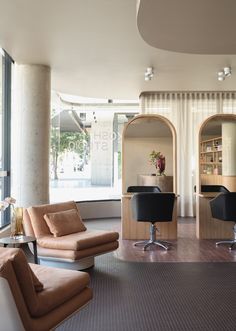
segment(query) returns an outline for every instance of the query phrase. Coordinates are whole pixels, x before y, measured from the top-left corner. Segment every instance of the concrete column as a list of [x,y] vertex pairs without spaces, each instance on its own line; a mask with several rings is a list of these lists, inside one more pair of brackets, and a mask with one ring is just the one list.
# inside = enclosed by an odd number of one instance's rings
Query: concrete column
[[225,176],[236,176],[236,123],[234,122],[223,122],[222,125],[222,175]]
[[14,101],[12,119],[12,195],[17,201],[17,205],[26,207],[31,205],[49,203],[49,154],[50,120],[50,96],[51,92],[50,79],[50,68],[43,65],[27,65],[16,65],[15,72],[14,97]]

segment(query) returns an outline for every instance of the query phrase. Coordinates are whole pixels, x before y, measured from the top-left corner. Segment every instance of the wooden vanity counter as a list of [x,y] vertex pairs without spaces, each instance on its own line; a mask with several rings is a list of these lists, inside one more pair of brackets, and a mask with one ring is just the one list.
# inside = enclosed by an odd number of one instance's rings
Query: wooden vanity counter
[[198,239],[228,239],[232,237],[232,228],[234,223],[224,221],[212,218],[210,204],[210,200],[222,193],[216,192],[205,192],[197,194],[197,199],[196,204],[197,202],[196,229],[196,234]]

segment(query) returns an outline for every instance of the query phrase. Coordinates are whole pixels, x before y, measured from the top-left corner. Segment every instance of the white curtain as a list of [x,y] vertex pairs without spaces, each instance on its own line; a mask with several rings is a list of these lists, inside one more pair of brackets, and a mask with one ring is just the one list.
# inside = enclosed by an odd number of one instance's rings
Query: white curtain
[[196,182],[196,172],[197,152],[198,134],[200,126],[205,119],[217,113],[236,113],[236,92],[150,92],[145,92],[140,95],[140,101],[141,113],[146,114],[160,114],[170,120],[175,127],[177,135],[177,192],[180,196],[179,201],[179,216],[195,216],[195,199],[193,189]]

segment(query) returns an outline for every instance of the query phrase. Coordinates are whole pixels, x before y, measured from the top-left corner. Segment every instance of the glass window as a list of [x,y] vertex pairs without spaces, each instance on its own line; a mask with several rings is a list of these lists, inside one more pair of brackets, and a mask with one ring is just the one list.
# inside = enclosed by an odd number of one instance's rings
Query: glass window
[[73,199],[79,201],[116,199],[121,197],[121,145],[123,126],[134,116],[138,113],[138,103],[123,104],[110,102],[106,104],[102,103],[91,104],[74,104],[68,105],[62,103],[59,108],[55,107],[52,111],[51,122],[51,134],[50,183],[50,201],[53,202],[69,200]]
[[[11,73],[12,59],[4,50],[0,49],[0,188],[1,200],[10,195],[10,123],[11,101]],[[10,222],[9,208],[5,211],[1,211],[0,223],[0,227],[2,227]]]
[[[2,171],[2,116],[3,118],[2,114],[3,110],[2,103],[3,85],[3,57],[1,53],[0,54],[0,171]],[[2,198],[3,177],[0,177],[0,192]],[[2,226],[2,222],[1,220],[1,224]],[[2,214],[1,217],[2,219]]]

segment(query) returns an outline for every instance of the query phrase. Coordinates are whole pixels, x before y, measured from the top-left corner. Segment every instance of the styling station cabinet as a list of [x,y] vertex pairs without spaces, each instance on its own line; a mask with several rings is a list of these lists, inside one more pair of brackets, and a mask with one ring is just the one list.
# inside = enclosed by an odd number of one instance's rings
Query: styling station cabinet
[[201,125],[199,133],[199,155],[196,200],[196,234],[198,239],[223,239],[230,238],[232,235],[233,222],[226,222],[218,220],[212,218],[211,213],[210,205],[209,201],[219,194],[219,192],[201,192],[201,185],[223,185],[230,191],[236,192],[236,115],[230,114],[219,114],[210,117]]
[[[161,116],[152,114],[154,115],[138,115],[128,122],[123,131],[122,150],[122,235],[122,239],[129,239],[136,240],[149,239],[150,226],[148,222],[135,222],[132,217],[131,202],[132,193],[127,193],[128,186],[135,186],[139,185],[144,186],[160,186],[163,192],[171,191],[176,193],[176,134],[173,125],[165,118]],[[172,222],[164,222],[156,223],[160,231],[159,237],[162,239],[177,239],[177,208],[175,203]],[[156,170],[154,166],[150,164],[149,160],[150,154],[153,150],[162,152],[166,159],[166,168],[165,172],[166,176],[158,176],[152,175]]]

